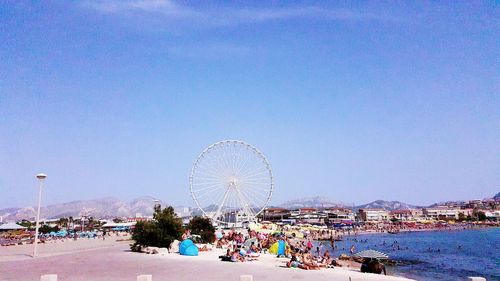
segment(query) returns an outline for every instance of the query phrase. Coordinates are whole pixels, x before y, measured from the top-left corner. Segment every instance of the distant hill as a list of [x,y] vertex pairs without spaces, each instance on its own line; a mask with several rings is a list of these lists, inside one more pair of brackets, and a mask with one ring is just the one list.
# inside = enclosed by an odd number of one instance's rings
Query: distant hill
[[279,207],[289,209],[295,209],[307,207],[316,208],[338,207],[342,207],[345,205],[344,204],[327,199],[323,197],[317,196],[315,197],[309,197],[291,200],[287,201],[280,205],[279,206]]
[[[90,200],[82,200],[65,203],[49,205],[41,208],[41,218],[48,219],[64,217],[79,217],[83,215],[87,215],[99,218],[133,217],[138,213],[145,215],[152,215],[154,204],[157,199],[149,196],[145,196],[133,200],[130,202],[125,202],[112,197]],[[24,219],[30,220],[35,218],[36,212],[35,207],[30,207],[1,209],[0,214],[4,221],[18,221]],[[165,205],[161,200],[160,204]]]
[[[138,213],[147,216],[152,214],[156,198],[149,196],[143,196],[127,202],[111,197],[89,200],[82,200],[46,206],[41,208],[41,218],[48,219],[64,217],[79,217],[82,215],[88,215],[97,218],[133,217]],[[288,209],[295,209],[307,207],[317,208],[340,207],[353,207],[320,196],[293,199],[276,206]],[[18,221],[24,219],[34,219],[36,214],[36,209],[32,206],[20,208],[12,208],[0,209],[0,216],[4,221]],[[354,209],[371,208],[390,210],[422,208],[421,207],[397,201],[377,200],[366,204],[355,206]],[[203,214],[197,208],[177,206],[175,209],[181,216],[198,215]],[[444,204],[461,203],[452,201],[433,204],[430,207]],[[206,211],[216,211],[216,206],[212,205],[205,208]],[[493,198],[500,202],[500,193],[497,193]],[[162,206],[166,206],[165,202],[160,202]]]
[[382,209],[391,211],[393,210],[410,209],[421,208],[418,206],[412,205],[397,201],[376,200],[376,201],[361,205],[355,207],[355,209],[367,209],[365,208]]
[[496,194],[493,198],[495,201],[500,201],[500,192]]

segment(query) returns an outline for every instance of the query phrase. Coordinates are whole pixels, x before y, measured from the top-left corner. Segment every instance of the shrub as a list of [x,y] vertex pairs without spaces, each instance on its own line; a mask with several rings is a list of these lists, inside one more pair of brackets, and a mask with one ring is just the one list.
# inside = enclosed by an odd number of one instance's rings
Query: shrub
[[48,225],[45,224],[40,227],[39,228],[39,232],[43,234],[46,234],[52,232],[57,232],[59,231],[59,227],[58,226],[52,227]]
[[215,241],[215,229],[213,225],[210,220],[211,219],[199,217],[195,217],[193,218],[192,218],[187,227],[191,232],[191,234],[201,235],[201,242],[204,243],[211,243]]
[[175,239],[180,240],[183,231],[182,226],[182,220],[177,217],[172,207],[168,207],[162,210],[159,206],[155,208],[154,218],[153,221],[143,222],[138,222],[135,227],[132,233],[132,239],[135,243],[131,245],[131,251],[140,251],[144,247],[150,246],[159,247],[164,247],[168,248]]

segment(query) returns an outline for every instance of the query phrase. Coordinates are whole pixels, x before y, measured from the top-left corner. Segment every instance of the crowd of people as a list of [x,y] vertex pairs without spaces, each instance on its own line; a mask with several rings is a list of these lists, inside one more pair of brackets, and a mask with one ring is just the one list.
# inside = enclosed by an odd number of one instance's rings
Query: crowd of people
[[[64,242],[69,240],[74,241],[81,239],[100,239],[104,240],[110,236],[126,236],[130,234],[126,231],[100,230],[102,231],[74,231],[70,232],[66,231],[53,232],[49,233],[39,233],[39,243],[47,243]],[[11,232],[0,234],[0,246],[12,246],[26,244],[33,244],[35,235],[34,231],[22,231],[14,232]]]
[[245,233],[241,231],[230,230],[226,232],[222,231],[217,234],[216,246],[219,248],[226,248],[226,254],[220,257],[222,261],[243,262],[257,260],[261,253],[267,253],[271,252],[271,246],[280,241],[284,244],[284,250],[281,252],[276,252],[277,257],[289,258],[290,259],[286,264],[287,267],[291,267],[312,270],[334,266],[338,266],[336,260],[330,255],[329,251],[322,252],[319,246],[314,251],[312,242],[314,235],[305,239],[299,239],[279,233],[270,234],[249,230]]
[[[217,238],[215,243],[217,248],[227,249],[225,255],[218,256],[222,261],[233,262],[245,262],[258,260],[261,254],[270,253],[275,255],[279,258],[287,259],[285,266],[288,268],[297,268],[305,270],[318,270],[325,268],[341,267],[343,262],[338,259],[333,257],[333,255],[325,246],[325,242],[312,243],[319,238],[328,238],[332,244],[332,249],[335,249],[335,242],[339,239],[343,239],[344,231],[325,230],[311,231],[301,238],[298,238],[291,235],[287,235],[279,231],[271,233],[266,233],[248,229],[238,231],[233,229],[226,231],[221,231],[216,234]],[[373,259],[365,259],[360,267],[363,272],[382,273],[386,274],[384,265],[377,260]],[[273,252],[273,245],[284,245],[282,251],[277,251]],[[350,248],[351,255],[356,250],[354,246]],[[346,230],[345,235],[352,234]]]

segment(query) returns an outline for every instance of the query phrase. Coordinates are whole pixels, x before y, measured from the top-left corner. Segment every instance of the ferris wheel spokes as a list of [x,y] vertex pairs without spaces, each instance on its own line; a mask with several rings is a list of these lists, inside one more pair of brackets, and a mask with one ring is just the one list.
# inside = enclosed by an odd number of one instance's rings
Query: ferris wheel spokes
[[273,178],[270,166],[266,158],[254,147],[242,141],[228,140],[215,143],[204,150],[198,157],[193,166],[190,177],[190,190],[195,203],[205,216],[209,217],[216,221],[224,224],[240,222],[244,220],[252,221],[266,207],[270,200],[273,189]]

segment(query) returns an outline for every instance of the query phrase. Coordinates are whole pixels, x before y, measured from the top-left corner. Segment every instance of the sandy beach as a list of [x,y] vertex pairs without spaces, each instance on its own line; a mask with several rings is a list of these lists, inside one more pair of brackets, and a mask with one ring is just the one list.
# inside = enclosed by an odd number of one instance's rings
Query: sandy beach
[[135,280],[136,276],[142,274],[152,274],[154,280],[239,280],[239,276],[245,274],[252,274],[255,281],[298,280],[331,280],[348,281],[350,277],[357,277],[363,280],[411,280],[405,278],[362,273],[342,268],[324,269],[317,271],[308,271],[297,269],[290,269],[285,267],[286,259],[279,259],[272,255],[263,254],[258,261],[239,263],[221,262],[217,257],[221,254],[220,250],[201,252],[198,257],[187,257],[174,253],[166,255],[151,255],[129,251],[129,241],[120,241],[124,237],[112,237],[106,240],[88,239],[42,244],[38,247],[40,255],[37,259],[30,258],[32,245],[24,245],[9,247],[1,247],[0,252],[0,280],[39,280],[41,274],[58,274],[60,280],[88,281],[93,280]]

